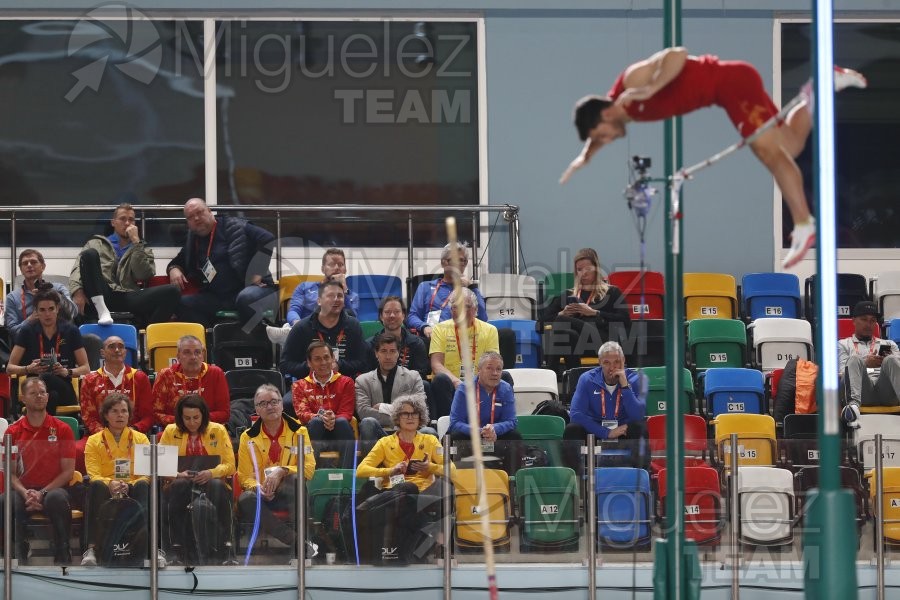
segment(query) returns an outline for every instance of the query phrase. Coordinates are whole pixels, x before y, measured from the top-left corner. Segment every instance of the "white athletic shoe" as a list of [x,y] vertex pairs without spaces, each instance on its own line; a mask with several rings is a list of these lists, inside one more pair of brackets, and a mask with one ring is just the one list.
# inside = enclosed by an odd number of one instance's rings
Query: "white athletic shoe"
[[815,244],[816,236],[816,224],[814,216],[810,218],[806,223],[797,225],[796,224],[791,235],[791,245],[788,253],[784,259],[782,266],[786,269],[792,267],[801,260],[809,249]]
[[854,70],[834,65],[834,83],[835,91],[839,92],[848,87],[854,87],[864,89],[867,87],[867,80],[862,74]]
[[81,566],[97,566],[97,561],[94,548],[90,547],[83,554],[81,562]]
[[165,569],[168,563],[167,561],[165,552],[161,549],[159,549],[157,555],[157,563],[158,569]]
[[266,330],[267,336],[270,341],[275,344],[284,345],[285,342],[291,330],[291,326],[287,324],[283,327],[266,326]]

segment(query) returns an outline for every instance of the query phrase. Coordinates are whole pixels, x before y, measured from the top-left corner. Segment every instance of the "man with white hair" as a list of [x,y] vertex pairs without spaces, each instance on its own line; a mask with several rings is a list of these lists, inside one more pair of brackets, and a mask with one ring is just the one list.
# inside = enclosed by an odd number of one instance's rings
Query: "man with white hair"
[[[432,332],[429,352],[433,377],[431,388],[432,396],[429,411],[433,418],[449,415],[453,396],[463,377],[460,343],[461,337],[455,321],[457,313],[455,292],[447,298],[451,307],[451,319],[443,321],[436,325]],[[477,300],[476,294],[468,288],[460,288],[466,309],[466,318],[473,365],[478,365],[481,356],[486,352],[499,353],[499,340],[497,328],[481,319],[476,318]],[[474,371],[478,374],[477,366]]]
[[[438,323],[450,319],[450,295],[454,288],[454,282],[456,275],[451,259],[452,244],[447,244],[443,249],[441,257],[441,265],[444,271],[442,277],[429,281],[422,282],[418,287],[411,303],[407,320],[408,328],[416,330],[422,337],[431,338],[433,329]],[[456,247],[458,253],[460,270],[459,277],[461,286],[467,288],[472,284],[466,277],[464,273],[468,260],[467,248],[464,244],[457,242]],[[473,292],[477,301],[477,315],[480,320],[488,321],[484,300],[476,286]]]
[[[570,412],[571,423],[565,429],[564,440],[585,440],[588,433],[592,433],[598,441],[625,439],[639,439],[644,437],[646,412],[645,399],[639,392],[641,378],[639,372],[625,367],[625,357],[622,347],[616,342],[610,341],[603,344],[598,351],[600,366],[580,375],[571,403]],[[576,457],[571,465],[575,469],[581,463]]]

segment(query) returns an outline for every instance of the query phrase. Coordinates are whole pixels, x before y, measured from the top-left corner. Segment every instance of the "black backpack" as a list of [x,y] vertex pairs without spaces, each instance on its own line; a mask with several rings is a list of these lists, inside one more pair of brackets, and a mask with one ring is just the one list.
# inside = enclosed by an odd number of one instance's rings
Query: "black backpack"
[[549,415],[562,417],[567,425],[570,421],[569,413],[560,401],[556,399],[551,400],[545,400],[539,403],[532,412],[533,415]]
[[191,527],[187,533],[187,537],[190,541],[186,544],[187,560],[192,561],[192,564],[211,564],[212,560],[221,556],[222,546],[219,539],[226,532],[220,532],[218,526],[218,518],[216,506],[211,502],[206,493],[194,487],[193,498],[187,508],[189,515]]
[[109,499],[99,507],[97,517],[100,533],[98,537],[101,541],[98,553],[101,565],[116,567],[142,567],[147,556],[148,544],[148,515],[137,500],[127,497]]

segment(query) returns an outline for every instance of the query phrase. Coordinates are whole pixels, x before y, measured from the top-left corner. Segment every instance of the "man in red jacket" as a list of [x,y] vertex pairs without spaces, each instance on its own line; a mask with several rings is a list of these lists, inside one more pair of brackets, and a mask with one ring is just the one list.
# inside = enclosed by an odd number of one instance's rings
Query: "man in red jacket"
[[209,408],[210,420],[222,424],[228,423],[230,416],[230,398],[228,386],[223,371],[218,367],[204,362],[205,350],[200,340],[196,336],[187,335],[178,339],[176,356],[177,362],[170,367],[162,369],[157,375],[153,387],[153,409],[156,422],[164,426],[174,422],[175,407],[177,400],[184,395],[193,393],[201,396]]
[[295,381],[292,388],[293,406],[299,420],[306,426],[315,450],[317,462],[321,449],[332,449],[339,450],[341,454],[341,468],[353,468],[354,454],[348,441],[352,442],[355,438],[351,423],[355,406],[355,384],[351,378],[333,371],[333,367],[336,362],[334,352],[329,344],[323,341],[317,340],[308,345],[306,356],[311,373],[306,377]]

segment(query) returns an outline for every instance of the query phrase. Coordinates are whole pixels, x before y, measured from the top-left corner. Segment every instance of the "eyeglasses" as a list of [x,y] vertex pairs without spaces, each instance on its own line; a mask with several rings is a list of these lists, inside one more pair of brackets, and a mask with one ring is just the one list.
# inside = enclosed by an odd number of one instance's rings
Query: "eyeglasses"
[[255,402],[255,406],[258,408],[263,408],[265,407],[272,408],[276,407],[281,404],[282,400],[274,398],[266,401]]
[[409,412],[406,411],[398,413],[400,418],[413,418],[418,417],[418,413],[416,412]]

